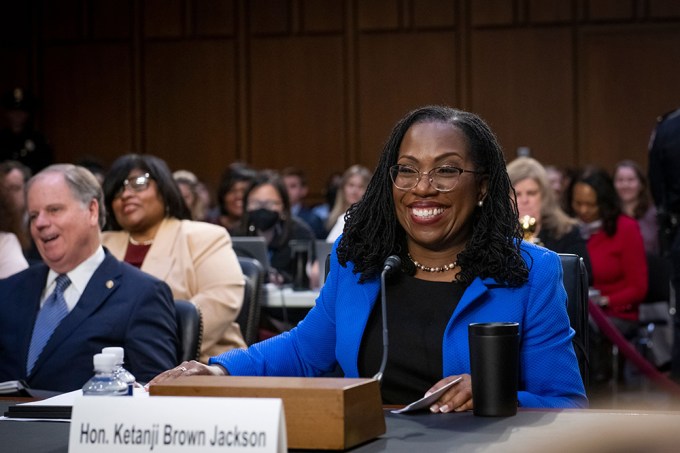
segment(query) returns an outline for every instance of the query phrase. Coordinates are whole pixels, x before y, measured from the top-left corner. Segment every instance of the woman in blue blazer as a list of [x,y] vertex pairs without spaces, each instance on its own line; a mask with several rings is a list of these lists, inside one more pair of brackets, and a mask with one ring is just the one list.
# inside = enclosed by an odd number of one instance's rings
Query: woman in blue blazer
[[548,250],[522,241],[517,210],[501,149],[487,125],[475,114],[438,106],[428,106],[410,112],[394,127],[363,199],[348,210],[345,230],[334,246],[329,275],[314,308],[296,328],[244,350],[236,350],[211,358],[208,366],[189,361],[156,377],[151,384],[182,375],[209,374],[292,376],[321,376],[339,365],[347,377],[370,377],[379,369],[382,353],[382,317],[380,307],[380,277],[386,257],[397,254],[404,265],[386,282],[387,316],[390,348],[380,390],[385,404],[406,404],[461,376],[463,380],[446,391],[430,409],[434,412],[464,411],[473,408],[467,325],[474,322],[518,322],[520,326],[520,368],[518,402],[522,407],[583,407],[588,404],[571,341],[574,333],[569,324],[559,256]]

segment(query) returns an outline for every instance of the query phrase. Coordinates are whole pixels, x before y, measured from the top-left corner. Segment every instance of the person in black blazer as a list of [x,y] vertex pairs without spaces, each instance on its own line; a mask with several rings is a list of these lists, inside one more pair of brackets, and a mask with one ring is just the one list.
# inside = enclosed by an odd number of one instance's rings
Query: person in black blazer
[[[135,375],[138,381],[145,382],[160,372],[177,364],[177,329],[173,299],[169,288],[165,283],[117,260],[101,246],[100,230],[105,217],[102,190],[94,176],[84,168],[68,164],[50,166],[32,178],[28,183],[27,198],[31,234],[44,261],[0,282],[0,381],[23,379],[31,388],[64,392],[80,389],[94,373],[92,357],[106,346],[120,346],[125,348],[125,367]],[[57,277],[64,274],[71,280],[63,293],[63,300],[68,310],[37,354],[34,364],[29,366],[29,353],[39,312],[46,307],[56,285]]]

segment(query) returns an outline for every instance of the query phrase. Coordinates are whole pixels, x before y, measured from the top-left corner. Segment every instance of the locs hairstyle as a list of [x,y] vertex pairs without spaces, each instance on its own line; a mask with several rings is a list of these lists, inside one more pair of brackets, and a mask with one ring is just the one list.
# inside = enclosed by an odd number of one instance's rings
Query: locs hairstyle
[[401,257],[405,272],[414,274],[415,268],[407,256],[406,234],[396,218],[389,168],[396,163],[403,138],[410,127],[417,123],[436,122],[450,124],[460,129],[467,139],[474,168],[485,174],[475,175],[479,182],[483,177],[488,179],[488,191],[482,207],[476,209],[473,221],[473,233],[464,251],[457,257],[461,270],[456,279],[461,283],[468,284],[477,277],[490,277],[511,286],[520,286],[528,280],[528,268],[520,253],[520,248],[522,233],[519,225],[517,207],[510,195],[512,191],[502,151],[493,133],[482,119],[471,113],[441,106],[426,106],[410,112],[396,124],[384,147],[378,164],[363,199],[349,209],[343,236],[338,246],[338,259],[342,266],[351,261],[354,265],[354,273],[361,273],[360,283],[380,275],[385,257],[395,253]]
[[108,216],[107,221],[108,228],[115,231],[122,230],[113,213],[112,204],[116,194],[120,189],[131,171],[137,169],[149,173],[151,179],[156,182],[159,194],[165,206],[166,216],[177,218],[181,220],[191,219],[191,214],[185,202],[168,166],[164,160],[151,155],[128,154],[118,158],[112,165],[104,181],[103,186]]

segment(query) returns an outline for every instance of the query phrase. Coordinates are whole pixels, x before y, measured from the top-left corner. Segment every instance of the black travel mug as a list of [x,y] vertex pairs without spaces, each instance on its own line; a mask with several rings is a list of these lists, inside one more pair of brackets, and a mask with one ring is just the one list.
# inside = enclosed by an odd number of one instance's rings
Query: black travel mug
[[293,278],[293,291],[302,291],[310,289],[310,283],[306,268],[309,257],[310,242],[306,240],[291,240],[289,243],[292,252],[294,265],[295,266]]
[[519,324],[514,322],[494,322],[490,323],[470,323],[468,329],[474,415],[485,416],[511,416],[516,414],[518,404],[517,400],[519,361]]

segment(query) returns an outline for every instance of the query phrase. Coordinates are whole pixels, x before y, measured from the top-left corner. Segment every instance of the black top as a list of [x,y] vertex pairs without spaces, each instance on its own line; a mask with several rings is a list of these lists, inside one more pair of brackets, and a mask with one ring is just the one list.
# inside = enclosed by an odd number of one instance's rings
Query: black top
[[557,253],[568,253],[577,255],[583,258],[588,274],[589,284],[592,284],[592,271],[591,264],[587,248],[587,241],[581,237],[578,225],[574,225],[571,230],[558,239],[550,231],[543,229],[539,232],[538,238],[544,247]]
[[680,213],[680,164],[680,109],[676,109],[660,118],[650,141],[649,158],[649,180],[651,192],[656,205],[663,210],[674,213]]
[[[387,282],[387,311],[389,347],[388,352],[388,359],[381,386],[382,399],[384,404],[408,404],[422,397],[429,388],[444,377],[442,351],[443,336],[447,325],[464,291],[463,285],[456,282],[433,282],[417,279],[402,273]],[[358,362],[359,375],[363,377],[371,377],[378,371],[382,358],[382,319],[380,295],[367,322],[359,353]]]
[[[275,248],[270,245],[269,249],[271,266],[275,268],[283,277],[285,283],[292,283],[297,272],[293,251],[290,246],[290,240],[306,240],[310,242],[310,246],[314,242],[315,238],[314,234],[306,224],[298,218],[293,216],[290,220],[291,224],[290,236],[288,241],[280,247]],[[315,256],[309,256],[308,259],[313,260]],[[277,237],[271,242],[273,243],[277,242]]]

